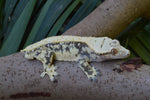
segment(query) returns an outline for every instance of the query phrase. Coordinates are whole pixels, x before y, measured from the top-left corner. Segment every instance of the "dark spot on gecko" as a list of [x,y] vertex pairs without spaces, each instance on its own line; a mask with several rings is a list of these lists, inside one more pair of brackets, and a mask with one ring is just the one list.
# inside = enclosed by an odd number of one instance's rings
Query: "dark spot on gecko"
[[79,54],[75,54],[76,58],[78,55]]
[[62,53],[63,52],[62,45],[59,45],[59,49]]
[[40,51],[36,51],[35,55],[37,56],[42,53]]
[[30,92],[28,93],[19,93],[11,95],[10,96],[9,98],[14,99],[24,98],[37,97],[51,97],[51,93],[45,92]]
[[66,51],[70,52],[70,51],[69,47],[64,48],[66,49]]
[[88,75],[92,75],[93,73],[93,72],[90,67],[90,65],[85,66],[83,62],[81,65],[81,66],[84,70],[84,71],[88,73]]
[[105,38],[104,38],[101,44],[101,48],[102,48],[105,40]]
[[89,60],[90,58],[90,52],[89,54],[86,50],[85,52],[79,53],[80,54],[87,57]]
[[45,62],[46,65],[50,64],[50,57],[45,57],[46,59],[46,64]]
[[60,49],[58,48],[54,48],[54,51],[60,51]]
[[88,75],[92,75],[93,73],[93,71],[89,70],[87,71]]
[[51,50],[53,50],[53,47],[51,46],[48,48]]
[[46,57],[45,55],[46,63],[44,64],[48,64],[47,65],[51,63],[51,57],[53,56],[53,52],[50,52],[46,51]]

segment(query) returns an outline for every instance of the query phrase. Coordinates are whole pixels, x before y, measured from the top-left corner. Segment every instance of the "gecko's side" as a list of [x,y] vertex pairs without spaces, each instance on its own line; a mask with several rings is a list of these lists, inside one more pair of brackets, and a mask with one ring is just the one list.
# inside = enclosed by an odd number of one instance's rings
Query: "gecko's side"
[[25,58],[31,59],[35,58],[39,60],[43,63],[44,68],[44,72],[40,75],[43,77],[47,74],[49,75],[51,81],[54,81],[54,76],[58,75],[57,74],[56,69],[58,68],[53,64],[53,60],[68,61],[77,61],[80,67],[90,80],[96,80],[96,75],[100,74],[98,73],[94,67],[89,64],[89,62],[96,61],[96,62],[100,62],[105,60],[114,59],[120,59],[128,57],[130,53],[129,50],[128,50],[121,46],[117,40],[113,40],[109,38],[105,37],[98,37],[100,38],[92,37],[88,37],[70,36],[57,36],[53,37],[47,38],[41,41],[36,43],[29,46],[23,50],[21,51],[25,53]]

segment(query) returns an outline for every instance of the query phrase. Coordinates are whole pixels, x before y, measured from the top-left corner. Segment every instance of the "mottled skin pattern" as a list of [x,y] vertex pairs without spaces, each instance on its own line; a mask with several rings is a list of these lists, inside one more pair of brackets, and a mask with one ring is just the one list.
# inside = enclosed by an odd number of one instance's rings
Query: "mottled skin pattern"
[[[43,63],[44,67],[44,71],[41,75],[42,77],[46,74],[48,74],[50,77],[51,81],[54,81],[54,76],[58,75],[57,74],[55,71],[57,67],[53,65],[53,60],[59,60],[59,56],[64,56],[64,62],[65,60],[66,62],[65,57],[70,57],[70,61],[72,61],[73,60],[78,62],[80,67],[84,72],[90,80],[95,80],[96,82],[96,75],[99,75],[99,72],[96,71],[95,68],[90,65],[89,62],[94,61],[100,61],[100,60],[102,56],[101,56],[97,54],[92,50],[84,43],[78,42],[62,42],[60,43],[50,43],[44,46],[42,46],[31,51],[26,53],[31,57],[35,58],[39,60]],[[68,61],[68,58],[67,59]]]
[[[106,60],[113,59],[119,59],[128,57],[130,53],[129,50],[126,49],[119,44],[119,41],[110,39],[105,37],[99,38],[95,38],[91,37],[89,38],[85,37],[80,38],[82,37],[67,36],[63,36],[63,37],[54,37],[43,40],[30,46],[21,51],[25,53],[25,58],[29,59],[33,59],[35,58],[39,60],[43,63],[44,68],[44,72],[41,75],[41,77],[44,77],[46,73],[47,74],[49,75],[51,81],[54,81],[54,76],[57,76],[58,74],[56,71],[57,67],[53,65],[53,60],[68,61],[74,61],[78,62],[79,65],[83,72],[85,73],[89,80],[96,81],[96,76],[100,74],[94,67],[89,64],[89,63],[94,61],[99,62]],[[53,40],[56,39],[60,39],[62,38],[62,40]],[[100,50],[98,52],[94,51],[96,50]],[[88,43],[93,43],[94,41],[94,44],[90,44]],[[71,39],[69,41],[69,38],[73,38]]]

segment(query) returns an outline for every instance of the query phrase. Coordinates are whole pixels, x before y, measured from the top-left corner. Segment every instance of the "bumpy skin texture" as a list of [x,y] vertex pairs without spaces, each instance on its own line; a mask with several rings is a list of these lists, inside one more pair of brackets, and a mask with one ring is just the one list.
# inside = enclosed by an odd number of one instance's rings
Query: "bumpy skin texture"
[[97,81],[96,76],[100,74],[94,67],[89,64],[89,62],[93,61],[100,62],[106,60],[115,59],[119,59],[128,57],[130,53],[129,50],[126,49],[119,44],[119,41],[110,39],[111,38],[105,37],[98,37],[100,38],[93,37],[89,37],[69,36],[56,36],[54,37],[47,38],[29,46],[25,48],[25,49],[21,51],[24,52],[27,59],[33,59],[35,58],[39,60],[43,63],[44,68],[44,72],[41,75],[41,77],[44,77],[46,73],[47,74],[49,75],[51,81],[54,81],[54,76],[57,76],[58,74],[56,71],[57,67],[53,65],[53,60],[68,61],[76,61],[78,62],[80,67],[87,76],[89,80],[92,80]]

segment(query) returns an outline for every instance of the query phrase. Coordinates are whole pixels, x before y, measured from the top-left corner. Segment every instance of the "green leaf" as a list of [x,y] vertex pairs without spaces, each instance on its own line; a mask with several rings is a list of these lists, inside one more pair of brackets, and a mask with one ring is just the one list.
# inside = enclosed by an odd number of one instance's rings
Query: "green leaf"
[[147,49],[148,50],[150,51],[150,33],[146,31],[143,31],[143,32],[137,35],[137,38]]
[[[51,3],[53,4],[47,4],[50,3],[50,0],[48,0],[44,6],[37,20],[37,21],[34,26],[29,35],[24,47],[25,47],[30,44],[40,40],[44,38],[48,33],[50,29],[53,25],[57,19],[61,14],[63,11],[71,1],[72,0],[56,0],[53,2]],[[42,14],[44,10],[45,9],[46,9],[44,13],[45,14]]]
[[[16,3],[16,7],[15,5],[12,9],[11,7],[12,11],[11,13],[8,17],[10,18],[7,18],[7,15],[5,19],[6,19],[6,23],[5,21],[7,28],[6,26],[3,32],[5,37],[4,40],[5,41],[8,37],[12,30],[12,29],[14,26],[16,22],[20,16],[27,4],[30,0],[20,0]],[[10,5],[8,4],[7,6],[11,6],[11,3]],[[9,10],[8,8],[6,11]],[[10,0],[12,1],[14,0]]]
[[150,32],[150,19],[147,25],[146,25],[144,29],[149,32]]
[[23,11],[20,15],[18,19],[14,25],[14,27],[13,27],[11,32],[10,33],[10,34],[5,42],[4,42],[0,51],[0,56],[2,56],[6,55],[11,54],[17,51],[23,36],[27,25],[30,17],[32,13],[34,7],[36,3],[36,0],[29,0]]
[[131,40],[130,39],[129,46],[141,57],[144,61],[145,62],[148,64],[150,64],[150,54],[144,46],[138,39],[135,38]]
[[0,0],[0,48],[1,46],[1,41],[2,33],[2,29],[3,25],[2,27],[3,14],[3,8],[4,0]]
[[11,13],[12,13],[17,2],[17,0],[5,0],[4,13],[5,11],[4,22],[4,28],[3,26],[4,30],[6,30],[7,25],[10,19]]
[[42,9],[40,14],[39,17],[38,17],[36,22],[29,35],[24,47],[25,47],[30,44],[34,42],[33,41],[36,35],[37,35],[37,31],[38,32],[41,25],[42,24],[45,17],[49,9],[49,8],[54,0],[48,0]]
[[99,0],[86,0],[84,4],[79,8],[72,18],[67,25],[64,31],[65,31],[71,27],[76,24],[88,15],[89,15],[90,12],[95,8],[97,3]]
[[53,25],[57,19],[65,9],[72,0],[60,0],[62,1],[58,0],[55,0],[55,1],[52,6],[51,6],[49,11],[45,17],[45,18],[36,36],[34,39],[34,42],[36,42],[46,37],[46,36]]
[[67,18],[75,8],[79,3],[81,0],[75,0],[67,9],[62,15],[59,19],[55,24],[51,30],[48,35],[48,37],[53,36],[55,36],[58,32],[63,24]]

